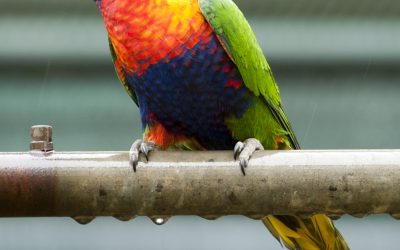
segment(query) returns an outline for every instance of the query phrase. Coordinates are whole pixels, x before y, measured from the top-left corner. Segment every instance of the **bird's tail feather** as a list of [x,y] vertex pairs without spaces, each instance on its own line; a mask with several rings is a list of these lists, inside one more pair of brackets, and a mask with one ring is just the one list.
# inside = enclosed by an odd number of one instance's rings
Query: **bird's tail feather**
[[325,215],[319,215],[315,215],[307,219],[303,219],[296,216],[275,216],[271,215],[264,218],[263,222],[273,235],[276,238],[286,247],[291,250],[348,250],[349,248],[339,231],[335,227],[332,221]]

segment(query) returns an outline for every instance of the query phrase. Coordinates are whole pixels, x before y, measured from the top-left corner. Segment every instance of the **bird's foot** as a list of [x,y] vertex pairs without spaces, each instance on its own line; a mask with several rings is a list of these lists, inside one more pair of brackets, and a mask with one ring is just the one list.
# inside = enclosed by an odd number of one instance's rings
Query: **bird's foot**
[[157,148],[155,144],[152,142],[147,142],[140,139],[137,139],[132,145],[129,152],[130,158],[130,164],[133,168],[134,172],[136,172],[136,168],[138,164],[139,160],[139,157],[141,153],[145,156],[145,157],[148,162],[148,158],[149,152],[154,150]]
[[258,140],[254,138],[250,138],[242,142],[240,141],[236,143],[234,150],[234,158],[235,160],[239,159],[239,162],[243,175],[246,175],[245,170],[247,167],[250,159],[253,153],[258,150],[264,150],[264,148],[259,140]]

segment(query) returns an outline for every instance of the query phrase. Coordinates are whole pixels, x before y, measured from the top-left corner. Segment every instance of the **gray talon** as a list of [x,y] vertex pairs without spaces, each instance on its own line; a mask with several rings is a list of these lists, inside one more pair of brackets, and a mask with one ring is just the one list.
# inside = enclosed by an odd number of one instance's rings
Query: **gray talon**
[[140,146],[140,153],[141,151],[144,155],[146,159],[147,162],[148,160],[148,156],[149,152],[151,149],[150,143],[144,143],[142,142]]
[[245,171],[245,167],[246,169],[248,164],[248,159],[244,158],[240,158],[239,162],[241,169],[241,170],[244,176],[245,175],[246,175]]
[[234,148],[234,158],[236,161],[240,153],[243,149],[244,147],[244,143],[240,141],[238,142],[237,142]]
[[238,157],[239,159],[239,164],[243,175],[246,175],[245,170],[245,168],[247,168],[250,159],[253,153],[258,150],[265,150],[260,142],[260,141],[254,138],[249,138],[251,139],[248,139],[243,142],[237,142],[234,149],[234,155],[235,161]]
[[147,161],[149,160],[148,158],[149,152],[155,149],[156,147],[154,143],[150,142],[146,142],[142,140],[138,139],[140,140],[136,140],[132,145],[130,151],[130,164],[133,168],[134,172],[136,172],[136,169],[139,161],[139,157],[140,153],[143,153]]

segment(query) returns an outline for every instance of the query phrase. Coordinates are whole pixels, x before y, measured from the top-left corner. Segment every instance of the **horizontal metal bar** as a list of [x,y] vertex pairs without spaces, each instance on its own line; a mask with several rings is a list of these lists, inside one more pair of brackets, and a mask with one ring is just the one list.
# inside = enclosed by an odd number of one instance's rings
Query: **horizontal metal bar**
[[42,153],[38,152],[24,153],[0,153],[0,217],[29,216],[64,216],[81,218],[81,222],[96,216],[114,216],[124,220],[137,215],[143,215],[155,218],[176,215],[197,215],[211,219],[230,214],[240,214],[255,218],[260,218],[268,214],[295,214],[305,216],[317,213],[324,213],[334,217],[344,214],[359,216],[381,213],[388,213],[398,218],[400,214],[400,150],[366,151],[257,151],[250,161],[246,176],[242,176],[238,163],[233,160],[232,151],[172,152],[153,152],[148,163],[140,162],[136,174],[128,163],[128,152],[72,152]]

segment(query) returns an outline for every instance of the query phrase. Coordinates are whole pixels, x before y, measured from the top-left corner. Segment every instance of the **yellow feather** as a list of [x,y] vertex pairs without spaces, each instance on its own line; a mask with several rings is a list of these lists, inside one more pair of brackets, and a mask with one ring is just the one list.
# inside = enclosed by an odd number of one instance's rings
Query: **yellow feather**
[[349,249],[346,243],[331,221],[327,216],[318,214],[320,215],[315,215],[308,219],[303,219],[296,216],[268,216],[263,219],[263,222],[273,235],[279,240],[289,249],[294,250],[318,250],[322,249],[327,250],[347,250]]
[[293,230],[288,227],[275,217],[273,216],[267,216],[268,220],[274,225],[277,232],[281,235],[286,236],[284,237],[300,238],[300,235]]

